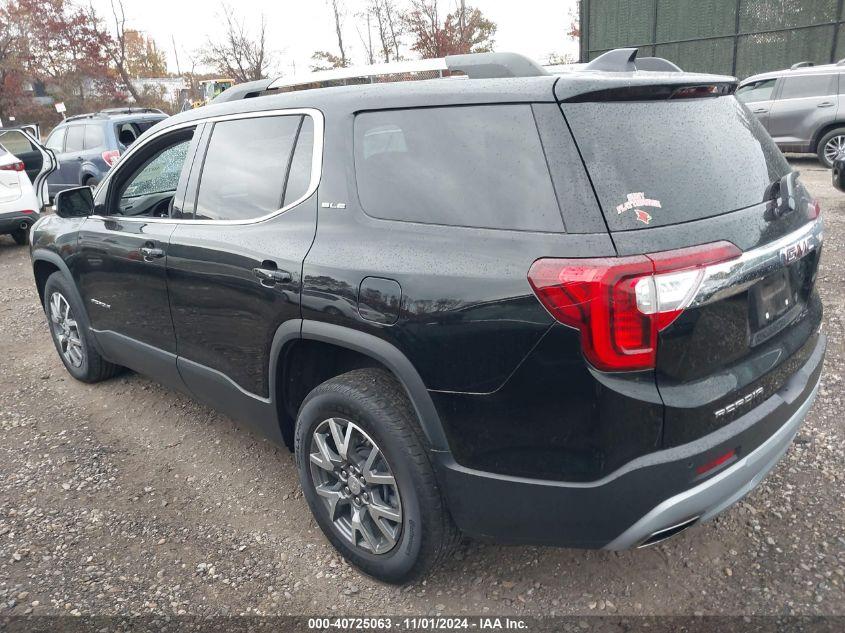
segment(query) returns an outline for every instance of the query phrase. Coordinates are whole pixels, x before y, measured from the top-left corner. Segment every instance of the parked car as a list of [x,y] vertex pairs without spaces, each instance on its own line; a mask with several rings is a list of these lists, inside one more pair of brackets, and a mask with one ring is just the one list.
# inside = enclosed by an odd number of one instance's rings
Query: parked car
[[[490,53],[424,61],[428,70],[466,74],[466,80],[382,81],[321,89],[298,89],[285,79],[223,94],[215,104],[163,120],[130,149],[97,189],[79,188],[57,194],[55,215],[38,221],[31,249],[35,280],[60,358],[75,379],[96,383],[127,367],[194,395],[295,451],[303,494],[327,539],[355,566],[387,582],[405,582],[447,557],[461,534],[503,541],[615,550],[650,545],[718,514],[755,487],[789,447],[818,390],[826,339],[820,332],[822,307],[815,285],[823,234],[819,208],[763,128],[734,97],[734,78],[690,73],[636,71],[636,48],[606,54],[579,71],[555,77],[522,56]],[[371,71],[406,78],[420,61]]]
[[96,186],[125,151],[140,135],[168,116],[160,110],[145,108],[115,108],[94,113],[71,116],[55,127],[44,144],[56,153],[59,164],[57,169],[48,179],[50,197],[65,189],[81,186]]
[[840,155],[834,160],[831,173],[832,183],[835,188],[841,191],[845,192],[845,154]]
[[46,179],[55,167],[55,157],[35,140],[26,130],[17,128],[0,128],[0,234],[10,234],[18,244],[26,244],[30,228],[37,220],[46,197]]
[[815,66],[809,63],[800,63],[789,69],[755,75],[742,81],[736,92],[737,98],[746,104],[759,119],[781,150],[787,152],[816,153],[820,162],[827,167],[831,167],[833,159],[845,149],[845,103],[839,95],[845,91],[845,60],[835,64]]

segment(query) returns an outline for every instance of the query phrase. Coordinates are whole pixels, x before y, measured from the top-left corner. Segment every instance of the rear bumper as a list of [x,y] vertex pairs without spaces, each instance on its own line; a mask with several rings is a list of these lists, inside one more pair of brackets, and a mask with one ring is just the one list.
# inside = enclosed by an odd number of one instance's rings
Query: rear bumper
[[17,213],[5,213],[0,216],[0,234],[8,233],[22,228],[23,223],[27,223],[27,230],[41,217],[36,213],[29,214]]
[[[447,497],[453,517],[460,528],[469,535],[500,541],[588,548],[624,549],[640,545],[656,534],[674,527],[711,518],[744,496],[758,484],[784,454],[813,403],[818,388],[826,344],[825,336],[819,335],[814,349],[808,360],[779,391],[760,405],[721,429],[696,441],[641,457],[598,481],[583,483],[560,482],[505,476],[466,468],[456,463],[449,453],[434,453],[439,479]],[[697,467],[731,450],[736,450],[736,458],[701,476],[695,475]]]

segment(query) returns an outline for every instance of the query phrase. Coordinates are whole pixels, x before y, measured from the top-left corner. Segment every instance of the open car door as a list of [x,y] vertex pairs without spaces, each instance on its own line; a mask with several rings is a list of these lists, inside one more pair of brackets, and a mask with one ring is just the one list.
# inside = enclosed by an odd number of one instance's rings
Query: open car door
[[47,177],[57,169],[57,160],[53,151],[40,144],[28,130],[21,128],[0,128],[0,145],[24,163],[25,170],[32,184],[41,207],[45,206],[49,201],[47,186]]

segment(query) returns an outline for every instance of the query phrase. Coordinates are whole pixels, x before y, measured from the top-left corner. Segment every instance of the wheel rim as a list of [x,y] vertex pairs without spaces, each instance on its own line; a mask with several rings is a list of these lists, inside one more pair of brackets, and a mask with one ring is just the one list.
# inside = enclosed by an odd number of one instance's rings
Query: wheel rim
[[389,464],[378,445],[359,427],[351,421],[340,418],[331,418],[321,422],[316,428],[311,438],[309,458],[312,483],[337,531],[353,546],[374,554],[384,554],[396,547],[402,528],[402,505],[398,487]]
[[60,292],[53,292],[50,298],[50,317],[52,330],[59,344],[60,352],[64,359],[74,367],[81,367],[85,357],[85,352],[82,343],[78,324],[74,317],[68,301]]
[[840,135],[832,138],[825,144],[824,155],[828,162],[832,164],[834,160],[845,152],[845,135]]

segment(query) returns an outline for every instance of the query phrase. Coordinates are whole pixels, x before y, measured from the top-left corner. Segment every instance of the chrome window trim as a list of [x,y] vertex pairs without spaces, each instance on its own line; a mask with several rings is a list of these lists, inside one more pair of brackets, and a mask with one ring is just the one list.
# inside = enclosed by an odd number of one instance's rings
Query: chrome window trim
[[311,117],[314,125],[314,137],[312,153],[311,178],[308,188],[302,196],[279,209],[259,217],[240,220],[224,220],[165,218],[156,218],[143,216],[101,215],[91,215],[90,218],[106,221],[153,223],[169,223],[211,225],[242,225],[259,223],[270,219],[305,201],[318,189],[322,174],[322,168],[325,124],[322,111],[312,108],[292,108],[240,113],[207,117],[184,122],[168,127],[148,137],[139,145],[133,145],[110,171],[98,188],[107,187],[112,177],[126,160],[155,139],[178,130],[193,127],[197,127],[203,124],[234,120],[275,116],[290,116],[303,115]]
[[809,239],[812,246],[810,251],[816,251],[823,245],[823,219],[819,217],[796,230],[762,246],[744,252],[738,258],[722,263],[706,266],[703,278],[694,296],[690,302],[689,307],[702,306],[742,292],[761,279],[785,266],[780,255],[780,251],[804,239]]

